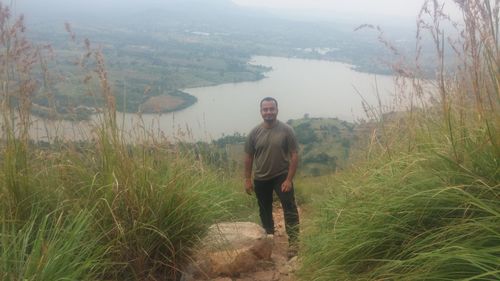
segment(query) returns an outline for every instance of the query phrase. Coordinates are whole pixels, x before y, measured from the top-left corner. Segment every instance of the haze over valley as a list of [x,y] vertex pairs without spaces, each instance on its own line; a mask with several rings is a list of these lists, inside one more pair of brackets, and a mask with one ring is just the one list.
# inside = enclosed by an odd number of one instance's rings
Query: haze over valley
[[[366,22],[354,16],[348,21],[341,17],[337,20],[305,20],[300,17],[294,20],[285,13],[278,15],[272,10],[238,5],[229,0],[203,1],[198,0],[142,1],[69,1],[53,0],[41,1],[15,1],[14,13],[25,13],[29,37],[37,43],[51,45],[55,58],[49,61],[54,78],[52,91],[58,103],[61,116],[68,118],[75,118],[64,113],[74,112],[73,107],[96,107],[96,98],[89,98],[84,86],[78,82],[84,80],[86,70],[74,66],[85,51],[84,39],[89,39],[90,48],[102,49],[119,110],[129,112],[158,113],[176,111],[190,106],[196,102],[196,98],[180,90],[190,88],[263,79],[273,66],[252,65],[247,62],[257,55],[327,60],[348,63],[356,70],[380,74],[392,73],[388,63],[395,59],[390,52],[377,40],[377,31],[365,29],[354,32],[355,27]],[[390,39],[397,43],[400,49],[411,51],[413,34],[408,22],[402,29],[388,24],[387,29],[393,31]],[[43,107],[49,104],[41,97],[37,100],[39,113],[43,115]],[[86,118],[92,111],[80,110],[77,118]]]

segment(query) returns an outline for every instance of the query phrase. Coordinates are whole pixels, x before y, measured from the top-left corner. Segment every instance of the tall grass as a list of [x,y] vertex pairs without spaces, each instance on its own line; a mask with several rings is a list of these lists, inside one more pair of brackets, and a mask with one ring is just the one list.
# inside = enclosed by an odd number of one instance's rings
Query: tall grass
[[87,210],[83,210],[76,214],[70,215],[62,211],[45,214],[43,210],[34,210],[31,218],[25,221],[11,221],[4,218],[1,222],[1,228],[0,247],[1,251],[0,260],[0,279],[6,280],[96,280],[105,266],[103,260],[105,249],[99,242],[99,237],[93,234],[92,219],[93,215]]
[[[438,1],[426,1],[419,18],[419,33],[429,31],[435,47],[438,64],[434,95],[425,92],[424,80],[414,79],[410,88],[406,88],[405,99],[416,99],[406,104],[421,104],[425,106],[411,108],[394,121],[387,120],[379,126],[384,126],[384,134],[372,134],[372,144],[367,150],[366,161],[337,179],[330,196],[317,210],[315,219],[304,235],[303,264],[299,274],[303,280],[500,280],[500,151],[499,133],[500,125],[500,98],[498,36],[498,19],[499,2],[466,0],[456,1],[462,10],[464,28],[457,40],[448,40],[451,48],[445,48],[445,31],[440,26],[441,22],[448,19]],[[453,50],[459,63],[453,72],[445,64],[445,50]],[[433,95],[431,104],[423,97]]]
[[[103,110],[87,139],[80,142],[65,141],[62,136],[51,136],[49,140],[54,140],[43,148],[29,139],[32,98],[50,87],[43,71],[48,71],[48,63],[40,55],[39,49],[25,40],[23,18],[12,21],[8,7],[0,5],[0,53],[1,111],[0,202],[0,275],[3,280],[178,280],[198,241],[211,224],[220,220],[234,219],[236,210],[243,216],[242,208],[249,202],[234,199],[235,192],[231,182],[221,176],[220,172],[204,164],[194,150],[179,150],[177,145],[145,133],[141,143],[128,142],[116,120],[116,108],[113,90],[102,53],[86,39],[83,44],[83,53],[78,64],[84,73],[82,81]],[[42,64],[40,70],[35,70],[38,62]],[[67,24],[72,39],[77,41]]]
[[22,17],[11,24],[10,19],[10,9],[0,4],[0,59],[1,71],[0,75],[1,85],[0,92],[2,127],[2,156],[3,160],[2,167],[5,183],[2,187],[7,190],[8,201],[13,205],[23,205],[28,196],[26,177],[18,177],[19,174],[30,174],[27,151],[28,141],[28,130],[30,119],[29,115],[30,105],[29,101],[35,90],[32,74],[37,55],[34,49],[22,35],[24,28]]

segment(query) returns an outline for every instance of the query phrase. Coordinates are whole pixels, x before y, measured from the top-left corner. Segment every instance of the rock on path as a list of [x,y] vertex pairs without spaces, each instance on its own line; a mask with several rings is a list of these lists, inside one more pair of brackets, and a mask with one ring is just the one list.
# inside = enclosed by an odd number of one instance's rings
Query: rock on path
[[[202,247],[195,258],[196,262],[191,265],[184,276],[182,281],[199,281],[203,280],[226,281],[295,281],[294,273],[298,265],[297,256],[288,261],[287,255],[288,243],[284,225],[283,212],[279,204],[274,206],[273,212],[276,229],[273,239],[266,237],[264,230],[259,226],[249,222],[237,223],[222,223],[211,227],[210,233],[204,241]],[[221,234],[225,237],[220,240]]]

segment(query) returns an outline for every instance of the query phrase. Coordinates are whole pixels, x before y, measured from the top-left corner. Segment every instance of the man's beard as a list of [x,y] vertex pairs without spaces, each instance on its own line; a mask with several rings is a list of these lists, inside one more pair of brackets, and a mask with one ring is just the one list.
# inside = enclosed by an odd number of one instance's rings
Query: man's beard
[[276,120],[276,118],[264,118],[264,122],[269,123],[267,124],[271,124],[275,122]]

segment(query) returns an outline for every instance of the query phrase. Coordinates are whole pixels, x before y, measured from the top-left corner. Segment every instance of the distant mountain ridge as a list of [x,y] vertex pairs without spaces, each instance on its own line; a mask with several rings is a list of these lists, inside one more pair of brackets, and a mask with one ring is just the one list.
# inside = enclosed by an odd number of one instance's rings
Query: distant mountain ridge
[[42,1],[30,0],[25,1],[20,1],[14,4],[13,9],[16,14],[25,14],[28,20],[37,22],[56,21],[75,21],[79,23],[92,23],[120,21],[130,20],[133,21],[136,16],[145,14],[152,15],[160,15],[164,12],[170,16],[175,15],[205,15],[220,16],[221,13],[228,14],[235,13],[242,14],[243,9],[238,6],[229,0],[211,0],[210,2],[199,0],[167,0],[163,1],[155,0],[133,1],[107,0],[88,0],[84,1],[68,0],[46,0]]

